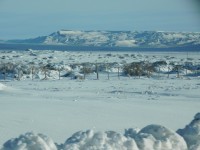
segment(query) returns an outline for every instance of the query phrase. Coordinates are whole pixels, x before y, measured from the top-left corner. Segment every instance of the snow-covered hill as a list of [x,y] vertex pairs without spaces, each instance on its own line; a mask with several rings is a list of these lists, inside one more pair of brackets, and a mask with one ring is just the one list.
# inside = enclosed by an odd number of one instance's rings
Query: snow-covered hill
[[48,36],[44,36],[33,39],[32,39],[13,41],[12,42],[22,43],[26,43],[49,44],[64,44],[68,46],[90,46],[113,47],[133,47],[156,48],[177,47],[194,46],[198,46],[198,44],[200,48],[200,32],[196,33],[192,32],[172,32],[150,31],[139,31],[141,32],[133,31],[135,32],[129,31],[81,31],[65,30],[61,30],[51,34]]

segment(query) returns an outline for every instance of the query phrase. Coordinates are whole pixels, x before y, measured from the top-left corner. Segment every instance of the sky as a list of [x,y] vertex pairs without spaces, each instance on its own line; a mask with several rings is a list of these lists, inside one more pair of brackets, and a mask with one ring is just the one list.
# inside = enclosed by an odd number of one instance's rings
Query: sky
[[0,0],[0,39],[24,39],[47,35],[62,29],[71,30],[109,30],[114,31],[118,30],[123,31],[173,31],[180,32],[178,31],[191,32],[200,32],[200,9],[199,0]]

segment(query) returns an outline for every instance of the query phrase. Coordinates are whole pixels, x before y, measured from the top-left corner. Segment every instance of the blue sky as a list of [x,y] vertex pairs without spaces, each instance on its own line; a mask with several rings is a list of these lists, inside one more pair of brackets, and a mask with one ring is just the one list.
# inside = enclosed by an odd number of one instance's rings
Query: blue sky
[[0,0],[0,39],[19,39],[30,38],[50,34],[61,29],[76,30],[129,30],[133,31],[137,30],[142,31],[153,31],[157,30],[166,31],[173,31],[200,32],[200,20],[198,8],[194,6],[198,4],[192,2],[193,0]]

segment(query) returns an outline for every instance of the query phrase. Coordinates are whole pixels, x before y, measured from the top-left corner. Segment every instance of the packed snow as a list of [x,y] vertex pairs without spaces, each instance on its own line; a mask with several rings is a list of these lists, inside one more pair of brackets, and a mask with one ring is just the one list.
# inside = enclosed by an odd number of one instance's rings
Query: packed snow
[[[0,143],[2,150],[14,150],[37,149],[48,150],[63,149],[82,150],[89,149],[93,150],[102,149],[131,149],[135,150],[140,149],[152,149],[156,150],[163,149],[198,150],[200,147],[199,128],[200,130],[200,117],[199,113],[200,103],[199,99],[200,95],[199,91],[200,87],[199,67],[200,61],[199,56],[199,52],[192,52],[188,53],[180,52],[104,52],[82,52],[60,51],[42,51],[30,49],[26,51],[0,51]],[[179,129],[186,125],[195,116],[193,121],[183,129]],[[144,70],[137,71],[140,69],[148,69]]]

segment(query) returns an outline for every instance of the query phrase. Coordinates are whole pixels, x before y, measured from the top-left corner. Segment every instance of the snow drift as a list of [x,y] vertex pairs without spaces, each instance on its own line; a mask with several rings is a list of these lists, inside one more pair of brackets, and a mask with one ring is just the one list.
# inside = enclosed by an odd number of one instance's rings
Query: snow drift
[[137,146],[134,140],[124,137],[126,136],[120,135],[120,134],[113,131],[101,132],[96,132],[96,134],[93,130],[89,130],[85,132],[78,132],[73,135],[68,139],[67,140],[64,145],[64,150],[86,150],[84,149],[91,150],[98,150],[103,149],[107,150],[111,149],[122,150],[128,150],[126,149],[133,150],[138,150]]
[[27,133],[16,138],[11,139],[4,143],[2,150],[62,150],[107,150],[188,150],[196,150],[200,149],[200,113],[195,115],[195,116],[193,121],[183,129],[179,129],[176,134],[176,132],[159,125],[149,125],[140,130],[132,129],[132,128],[125,130],[125,134],[122,135],[113,131],[99,132],[95,132],[92,130],[88,130],[84,132],[80,131],[74,134],[69,138],[68,138],[64,144],[59,145],[54,143],[51,138],[49,138],[42,134]]
[[199,150],[200,148],[200,113],[197,113],[191,123],[188,125],[183,129],[180,129],[176,132],[178,133],[184,138],[187,144],[189,149],[192,150]]
[[6,86],[0,83],[0,91],[4,90]]
[[[1,83],[0,84],[0,93],[3,94],[8,93],[6,94],[16,92],[16,88],[15,90],[13,87],[5,85]],[[1,98],[0,97],[0,99],[1,99]]]
[[129,129],[125,131],[125,136],[133,138],[136,142],[140,150],[145,150],[149,149],[154,150],[175,150],[173,149],[180,150],[186,150],[187,148],[187,146],[183,138],[175,132],[162,126],[158,125],[149,125],[147,126],[139,131],[139,132],[133,129]]
[[2,149],[0,150],[55,150],[57,149],[53,141],[53,140],[42,134],[37,134],[37,135],[33,133],[27,133],[23,135],[21,135],[17,138],[16,138],[9,140],[4,144]]

